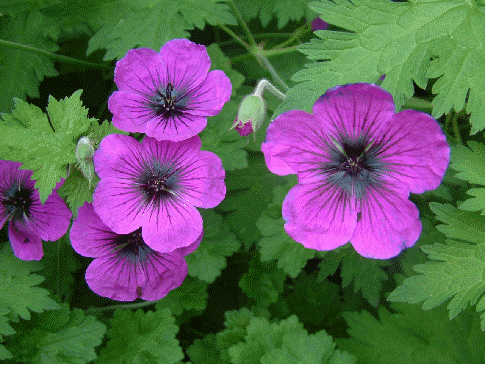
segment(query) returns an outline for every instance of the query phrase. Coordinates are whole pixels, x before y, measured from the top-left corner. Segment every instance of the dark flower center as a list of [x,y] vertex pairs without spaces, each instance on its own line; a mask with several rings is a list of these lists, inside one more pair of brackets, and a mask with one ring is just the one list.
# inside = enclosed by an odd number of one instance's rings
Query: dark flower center
[[173,196],[178,187],[178,171],[175,167],[163,164],[158,161],[154,161],[150,164],[146,163],[145,166],[144,171],[141,176],[138,183],[139,189],[141,190],[145,200],[148,204],[153,203],[158,204],[163,200],[165,200]]
[[6,212],[7,216],[16,221],[20,221],[26,218],[30,218],[30,209],[33,203],[32,190],[31,188],[25,187],[22,183],[18,182],[14,182],[9,188],[8,190],[4,191],[3,196],[1,201]]
[[114,238],[115,251],[116,251],[118,257],[124,257],[128,258],[132,262],[144,262],[154,252],[143,240],[141,227],[136,230],[128,234],[124,234],[116,235]]
[[178,115],[182,114],[185,108],[186,102],[186,98],[183,93],[176,91],[171,83],[167,83],[165,86],[165,91],[162,86],[158,88],[153,96],[149,99],[148,106],[154,111],[157,116],[162,116],[166,118],[171,116]]
[[380,177],[384,167],[384,163],[380,161],[378,156],[381,146],[370,141],[365,135],[354,140],[349,139],[345,137],[341,137],[330,146],[330,162],[326,163],[323,170],[327,175],[328,182],[344,191],[348,197],[364,198],[368,187],[380,185]]

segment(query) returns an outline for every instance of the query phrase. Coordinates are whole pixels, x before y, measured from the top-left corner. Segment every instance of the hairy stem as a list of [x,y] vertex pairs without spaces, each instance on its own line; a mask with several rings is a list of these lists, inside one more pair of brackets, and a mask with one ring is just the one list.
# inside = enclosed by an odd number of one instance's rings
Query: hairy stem
[[95,313],[109,310],[122,309],[136,309],[145,307],[153,305],[154,304],[158,302],[156,301],[144,301],[146,302],[128,304],[124,304],[116,305],[101,307],[96,307],[90,308],[86,310],[86,313]]
[[236,41],[239,43],[246,49],[250,52],[251,52],[251,48],[245,41],[229,28],[222,24],[218,24],[219,27],[228,34]]
[[273,50],[275,50],[283,48],[297,40],[302,36],[306,34],[311,32],[312,30],[310,23],[307,23],[302,26],[296,29],[292,34],[290,38],[282,42],[274,47]]
[[251,32],[243,18],[241,14],[236,6],[234,1],[230,0],[229,2],[232,7],[235,14],[239,22],[247,36],[249,40],[251,46],[254,47],[256,46],[256,43]]
[[276,83],[280,84],[286,93],[290,89],[286,84],[280,77],[269,61],[261,51],[257,50],[256,55],[255,55],[257,59],[261,61],[269,72]]

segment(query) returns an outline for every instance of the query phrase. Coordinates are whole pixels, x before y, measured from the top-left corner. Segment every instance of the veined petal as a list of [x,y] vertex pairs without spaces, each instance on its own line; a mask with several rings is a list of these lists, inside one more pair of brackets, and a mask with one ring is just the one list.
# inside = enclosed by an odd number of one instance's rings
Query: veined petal
[[230,99],[232,88],[231,82],[222,70],[214,70],[209,72],[205,80],[193,89],[188,96],[189,101],[187,105],[188,113],[193,115],[212,116],[218,114],[221,110],[224,104]]
[[174,39],[164,44],[159,53],[168,77],[168,81],[172,83],[177,90],[188,90],[202,83],[208,74],[211,62],[206,50],[205,46],[196,44],[186,39]]
[[19,227],[14,221],[10,221],[8,233],[10,242],[15,256],[22,260],[35,260],[39,261],[43,256],[43,251],[42,242],[40,236],[34,231],[27,230],[22,227]]
[[320,121],[322,125],[329,128],[332,138],[339,140],[341,136],[354,140],[364,135],[366,135],[373,140],[382,136],[376,131],[381,124],[389,120],[395,114],[395,108],[392,95],[375,84],[358,83],[341,86],[337,86],[329,90],[314,103],[313,110],[314,116]]
[[188,113],[182,113],[184,114],[174,115],[167,118],[161,117],[154,117],[148,120],[145,126],[146,134],[160,141],[165,140],[176,141],[182,141],[198,134],[207,126],[207,117],[205,117]]
[[346,200],[344,196],[338,191],[328,186],[323,187],[321,184],[309,184],[301,185],[299,184],[291,189],[283,202],[282,213],[283,217],[286,222],[285,227],[286,232],[295,240],[308,248],[319,250],[332,250],[347,243],[350,239],[356,226],[357,218],[355,207],[354,200]]
[[164,71],[162,67],[162,62],[157,52],[148,48],[142,48],[129,50],[125,56],[116,63],[114,74],[114,80],[119,89],[139,93],[148,91],[153,84],[153,80],[157,80],[157,76],[152,76]]
[[143,239],[150,248],[161,253],[166,253],[182,247],[188,246],[198,239],[203,230],[202,217],[195,207],[185,204],[177,199],[172,199],[161,202],[157,207],[153,207],[151,211],[147,214],[147,222],[142,225],[142,235]]
[[379,157],[387,166],[387,176],[397,180],[406,185],[409,191],[413,193],[422,193],[426,191],[437,189],[445,173],[449,162],[450,150],[445,137],[437,121],[427,114],[412,110],[404,110],[392,117],[389,122],[381,126],[380,132],[383,136],[384,144],[380,151]]
[[387,259],[397,256],[400,252],[406,248],[412,247],[419,238],[421,231],[421,223],[419,219],[419,212],[416,206],[407,199],[407,194],[403,193],[400,188],[386,183],[383,187],[369,191],[366,198],[361,201],[360,214],[361,218],[357,225],[351,240],[352,245],[360,255],[371,258],[380,259]]

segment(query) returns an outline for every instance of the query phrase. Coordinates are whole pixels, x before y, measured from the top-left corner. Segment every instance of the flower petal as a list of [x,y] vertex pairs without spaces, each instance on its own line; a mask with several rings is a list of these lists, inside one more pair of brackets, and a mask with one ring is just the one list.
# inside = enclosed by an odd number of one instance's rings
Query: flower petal
[[446,138],[436,120],[429,115],[418,111],[410,110],[406,110],[394,115],[388,123],[381,126],[384,144],[379,156],[382,161],[386,163],[388,168],[387,175],[405,184],[410,192],[417,193],[436,189],[440,184],[449,163],[450,149],[447,143]]
[[226,194],[226,187],[224,182],[225,174],[220,158],[214,153],[207,151],[200,151],[198,155],[184,168],[182,168],[179,177],[180,192],[179,196],[182,201],[187,204],[203,208],[212,208],[218,205],[224,198]]
[[386,184],[385,186],[369,191],[360,209],[361,213],[361,218],[357,225],[351,240],[352,245],[360,255],[371,258],[380,259],[387,259],[397,256],[402,250],[413,246],[420,236],[421,230],[421,223],[419,219],[419,212],[416,206],[411,202],[407,198],[401,190],[401,188]]
[[175,199],[163,201],[158,207],[154,207],[147,215],[147,222],[142,225],[142,237],[146,244],[152,249],[161,253],[165,253],[190,245],[197,240],[203,229],[202,221],[202,217],[195,207],[183,203]]
[[[72,214],[64,201],[54,189],[51,194],[43,205],[40,204],[40,198],[38,198],[39,204],[32,205],[30,210],[32,217],[30,224],[34,225],[42,240],[55,241],[65,235],[70,225]],[[38,197],[38,192],[36,189],[34,194]]]
[[353,200],[346,201],[341,193],[335,189],[319,184],[307,184],[305,185],[296,185],[290,190],[283,203],[282,212],[283,217],[286,222],[284,227],[287,233],[295,240],[308,248],[319,250],[332,250],[347,243],[350,239],[356,226],[357,217]]
[[198,134],[207,126],[207,117],[200,116],[187,113],[183,113],[183,114],[171,116],[167,119],[163,117],[155,117],[148,120],[145,126],[145,132],[148,136],[153,137],[158,140],[182,141]]
[[96,172],[101,179],[120,176],[120,170],[129,175],[133,173],[139,166],[139,159],[142,149],[141,145],[134,137],[117,134],[112,134],[103,138],[101,142],[100,147],[95,153],[93,159]]
[[224,72],[219,70],[214,70],[209,72],[205,80],[198,86],[191,90],[190,94],[188,97],[189,101],[186,107],[188,109],[188,113],[195,115],[208,116],[212,116],[218,114],[221,110],[224,104],[230,99],[232,88],[231,82]]
[[18,227],[18,224],[10,220],[8,232],[10,242],[15,256],[22,260],[35,260],[39,261],[43,256],[43,250],[41,238],[34,232],[30,232],[22,227]]
[[123,177],[119,178],[108,177],[100,180],[93,195],[93,205],[96,213],[104,223],[114,232],[120,234],[125,234],[133,232],[141,226],[147,220],[146,213],[151,207],[145,207],[141,193],[135,189],[131,180],[126,181]]
[[202,83],[208,73],[211,62],[206,50],[205,46],[196,44],[186,39],[174,39],[164,44],[159,53],[161,59],[165,68],[168,79],[172,84],[176,90],[188,90]]
[[72,246],[77,253],[86,257],[99,257],[107,255],[112,252],[112,247],[106,243],[112,241],[116,234],[111,231],[101,220],[95,212],[92,204],[85,202],[78,210],[78,214],[76,219],[74,219],[70,232],[70,238]]
[[108,107],[113,115],[112,121],[114,126],[121,130],[132,132],[137,132],[144,133],[146,130],[146,123],[152,120],[158,120],[161,118],[156,116],[154,111],[146,105],[147,101],[146,96],[120,90],[122,91],[114,91],[108,100]]
[[313,114],[319,121],[331,131],[331,136],[338,141],[340,135],[348,138],[354,140],[363,135],[367,135],[373,139],[382,137],[377,131],[380,125],[390,120],[395,112],[395,108],[392,95],[378,86],[373,84],[360,83],[337,86],[326,91],[326,93],[317,100],[313,107]]
[[173,250],[181,254],[182,256],[186,256],[195,251],[199,246],[202,241],[204,233],[203,231],[193,243],[188,246],[182,247],[175,250]]
[[265,156],[265,160],[270,171],[281,175],[293,173],[305,170],[309,168],[309,163],[320,163],[327,138],[326,137],[327,131],[325,126],[317,127],[318,121],[314,116],[303,111],[297,110],[291,110],[280,115],[271,123],[267,130],[265,141],[262,145],[261,149]]
[[164,71],[160,57],[156,51],[148,48],[142,48],[129,50],[125,56],[116,63],[114,74],[114,80],[119,89],[130,91],[136,93],[144,92],[148,91],[153,84],[153,81],[157,79],[158,72]]

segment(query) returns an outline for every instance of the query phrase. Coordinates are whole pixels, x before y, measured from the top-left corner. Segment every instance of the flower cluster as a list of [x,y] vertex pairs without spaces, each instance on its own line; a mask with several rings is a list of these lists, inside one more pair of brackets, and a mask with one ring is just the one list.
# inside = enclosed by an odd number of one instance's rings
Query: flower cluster
[[[210,60],[205,47],[183,39],[176,39],[166,43],[159,52],[144,48],[131,50],[115,66],[115,82],[119,89],[112,94],[108,102],[109,109],[113,114],[113,124],[121,130],[147,134],[141,142],[130,136],[115,134],[105,136],[96,152],[88,138],[82,138],[78,143],[76,155],[84,174],[91,183],[95,170],[100,179],[93,196],[93,204],[85,203],[79,210],[70,232],[71,245],[80,255],[96,258],[87,269],[86,280],[90,288],[97,294],[117,300],[130,301],[139,297],[148,300],[159,300],[171,290],[181,285],[188,271],[184,256],[195,250],[203,239],[202,217],[196,208],[213,208],[225,198],[224,172],[221,161],[214,153],[200,150],[201,142],[197,134],[205,128],[208,116],[218,114],[231,95],[231,84],[227,76],[220,70],[209,71]],[[32,171],[18,169],[20,163],[0,161],[2,180],[0,184],[0,225],[10,218],[9,237],[16,256],[25,260],[40,260],[43,254],[41,240],[57,240],[66,233],[70,223],[71,213],[56,191],[63,181],[56,188],[44,205],[40,204],[39,195],[30,179]]]
[[291,237],[308,248],[319,250],[332,250],[350,241],[360,256],[378,259],[386,259],[398,255],[403,249],[413,246],[418,239],[421,231],[418,208],[408,200],[410,193],[421,193],[438,187],[444,175],[449,162],[450,149],[437,121],[427,114],[407,109],[396,114],[392,95],[374,84],[359,83],[335,87],[329,90],[314,103],[313,114],[298,110],[292,110],[278,116],[269,127],[262,148],[269,170],[278,175],[297,174],[299,183],[290,190],[283,203],[282,213],[285,221],[285,230]]

